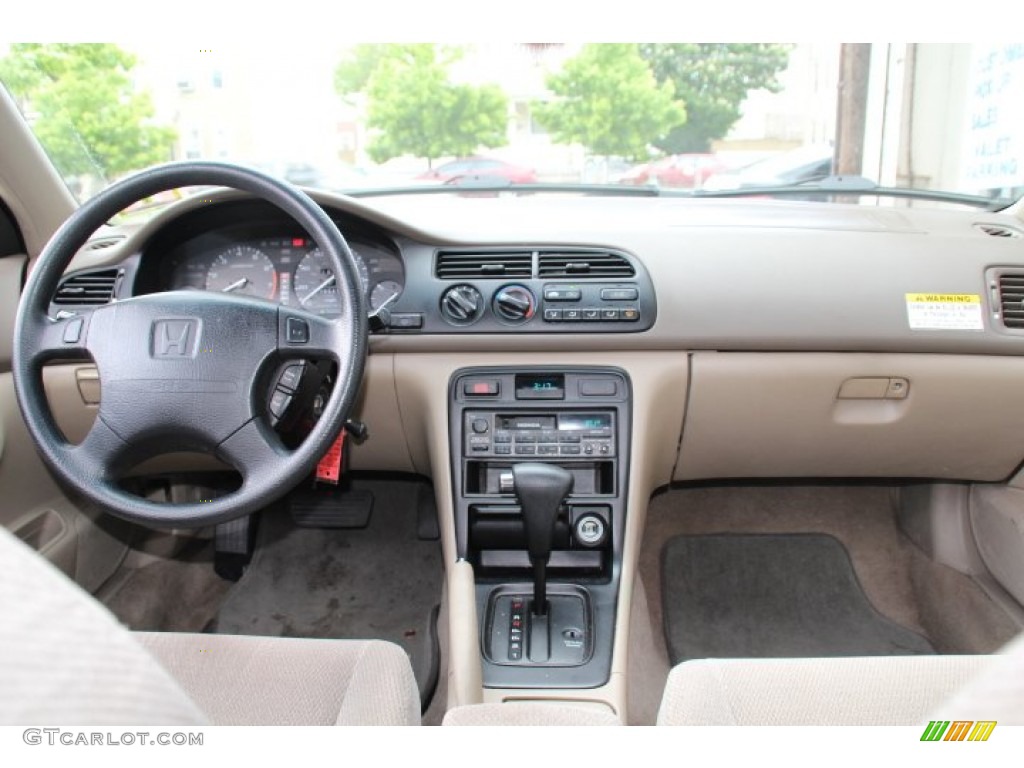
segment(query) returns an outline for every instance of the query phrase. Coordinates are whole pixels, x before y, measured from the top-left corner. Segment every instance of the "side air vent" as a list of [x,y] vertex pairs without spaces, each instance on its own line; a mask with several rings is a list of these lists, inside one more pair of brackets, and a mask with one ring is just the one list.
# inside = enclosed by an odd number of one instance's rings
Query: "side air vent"
[[533,256],[532,251],[496,252],[489,253],[444,251],[437,254],[435,275],[440,279],[455,280],[519,277],[531,277]]
[[1018,239],[1024,237],[1024,232],[1009,226],[1000,224],[975,224],[976,228],[990,236],[1004,238],[1011,238]]
[[623,255],[606,252],[542,252],[539,256],[539,277],[543,279],[567,277],[574,278],[602,278],[611,279],[630,278],[635,276],[635,269]]
[[1011,329],[1024,329],[1024,271],[1015,273],[1004,273],[1000,275],[998,285],[1000,310],[1004,327]]
[[89,242],[85,248],[86,251],[93,252],[106,249],[115,245],[126,239],[122,236],[117,236],[115,237],[110,237],[98,238]]
[[120,271],[114,268],[98,271],[73,275],[62,282],[59,287],[53,300],[54,305],[97,306],[107,304],[113,299]]

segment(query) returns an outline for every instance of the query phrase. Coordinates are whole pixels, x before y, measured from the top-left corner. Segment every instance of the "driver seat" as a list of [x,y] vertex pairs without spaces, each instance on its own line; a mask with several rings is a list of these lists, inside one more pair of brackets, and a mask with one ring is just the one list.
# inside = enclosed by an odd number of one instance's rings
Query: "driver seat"
[[419,725],[420,699],[409,661],[402,648],[387,642],[166,633],[133,633],[125,629],[105,608],[5,529],[0,532],[0,724],[120,725]]

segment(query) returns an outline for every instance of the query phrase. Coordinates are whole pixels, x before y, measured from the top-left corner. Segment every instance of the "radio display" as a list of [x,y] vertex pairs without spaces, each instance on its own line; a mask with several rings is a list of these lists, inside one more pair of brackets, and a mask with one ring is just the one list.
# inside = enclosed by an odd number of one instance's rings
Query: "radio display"
[[544,399],[561,400],[565,398],[565,379],[564,374],[516,374],[515,379],[515,399]]
[[558,427],[559,431],[593,430],[606,429],[610,430],[611,426],[611,415],[607,413],[574,413],[570,414],[559,414]]

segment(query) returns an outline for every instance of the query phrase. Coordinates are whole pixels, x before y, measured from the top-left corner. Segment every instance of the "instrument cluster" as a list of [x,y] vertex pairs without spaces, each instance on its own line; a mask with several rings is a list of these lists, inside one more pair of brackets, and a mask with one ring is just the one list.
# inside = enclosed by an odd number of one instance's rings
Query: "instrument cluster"
[[[167,268],[166,289],[196,288],[201,290],[238,293],[301,308],[326,317],[338,317],[341,313],[341,302],[334,272],[325,256],[311,239],[303,234],[276,232],[266,237],[230,237],[226,234],[210,233],[190,241],[171,254]],[[393,303],[403,291],[403,270],[400,258],[383,244],[351,238],[349,244],[355,257],[358,274],[369,306],[374,309]]]

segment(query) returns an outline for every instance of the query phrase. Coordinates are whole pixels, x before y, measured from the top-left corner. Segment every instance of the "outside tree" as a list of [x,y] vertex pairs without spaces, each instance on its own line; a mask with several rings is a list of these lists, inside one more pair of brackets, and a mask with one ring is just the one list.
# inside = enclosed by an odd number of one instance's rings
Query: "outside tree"
[[672,83],[676,93],[686,104],[688,118],[685,124],[677,125],[654,141],[654,145],[668,154],[709,152],[712,140],[723,138],[741,116],[740,106],[752,90],[763,89],[776,93],[782,89],[777,77],[788,65],[789,46],[776,44],[640,44],[640,54],[650,65],[659,84]]
[[33,121],[34,131],[59,171],[66,177],[100,172],[104,177],[112,177],[170,159],[175,133],[172,128],[155,125],[152,120],[154,112],[149,96],[134,89],[130,74],[136,62],[134,56],[112,44],[15,44],[0,62],[0,77]]
[[566,62],[562,70],[548,78],[547,85],[558,98],[554,101],[534,106],[537,119],[550,130],[556,141],[563,143],[581,143],[593,154],[634,159],[647,158],[649,144],[687,121],[687,108],[677,99],[672,82],[657,83],[649,65],[641,58],[636,44],[590,44],[583,47],[579,54]]
[[496,147],[507,143],[508,101],[502,90],[496,84],[476,86],[452,83],[449,78],[449,65],[462,54],[457,49],[439,48],[431,44],[356,46],[349,57],[340,64],[335,74],[335,87],[343,97],[362,90],[368,98],[367,126],[376,131],[368,146],[368,153],[373,160],[380,162],[407,154],[427,158],[429,164],[438,157],[470,155],[481,147]]

